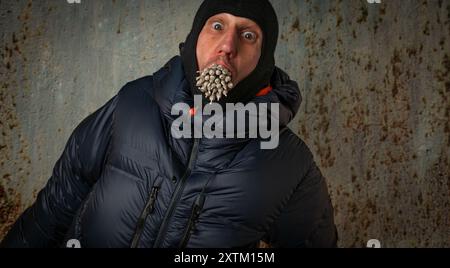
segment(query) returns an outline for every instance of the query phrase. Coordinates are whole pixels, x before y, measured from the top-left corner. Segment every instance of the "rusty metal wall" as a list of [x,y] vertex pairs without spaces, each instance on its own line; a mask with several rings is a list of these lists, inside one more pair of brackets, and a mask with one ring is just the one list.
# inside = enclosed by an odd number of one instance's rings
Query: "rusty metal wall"
[[[291,126],[309,145],[328,182],[334,205],[341,247],[364,247],[371,237],[380,240],[382,247],[450,247],[450,161],[450,128],[449,124],[450,96],[450,0],[382,0],[382,4],[371,4],[364,0],[278,0],[272,0],[279,17],[281,30],[276,56],[277,65],[285,69],[299,83],[304,99],[298,114]],[[43,187],[71,132],[81,120],[112,97],[126,82],[154,72],[178,51],[178,43],[184,40],[200,0],[81,1],[81,4],[70,4],[65,0],[19,1],[0,1],[0,54],[0,239],[22,211],[34,201],[37,192]]]

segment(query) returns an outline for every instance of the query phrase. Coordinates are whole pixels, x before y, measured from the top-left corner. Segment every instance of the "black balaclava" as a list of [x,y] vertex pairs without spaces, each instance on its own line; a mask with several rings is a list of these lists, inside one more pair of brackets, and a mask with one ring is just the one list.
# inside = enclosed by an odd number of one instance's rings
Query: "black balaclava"
[[[278,38],[278,22],[276,14],[272,6],[268,0],[205,0],[201,5],[197,12],[190,32],[184,44],[180,44],[180,52],[185,74],[190,85],[191,90],[193,94],[202,94],[195,84],[198,68],[196,48],[199,35],[208,19],[213,16],[220,13],[228,13],[235,16],[247,18],[253,20],[261,29],[263,33],[263,39],[260,59],[255,69],[245,78],[241,81],[228,93],[228,97],[221,99],[220,103],[235,103],[239,102],[246,103],[252,99],[263,88],[269,85],[270,79],[275,67],[274,54]],[[204,103],[209,102],[203,96]]]

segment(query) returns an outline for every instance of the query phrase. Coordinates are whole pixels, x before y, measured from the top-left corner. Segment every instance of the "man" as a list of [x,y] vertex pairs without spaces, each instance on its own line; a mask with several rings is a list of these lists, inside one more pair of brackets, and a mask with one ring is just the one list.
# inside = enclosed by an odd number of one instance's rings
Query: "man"
[[[160,70],[154,74],[129,83],[109,102],[82,122],[74,131],[46,186],[39,194],[35,203],[24,212],[2,242],[1,247],[45,247],[64,246],[75,241],[82,247],[256,247],[261,240],[273,247],[336,247],[337,236],[333,215],[333,211],[326,184],[307,146],[286,127],[299,108],[301,99],[297,84],[282,71],[275,67],[274,54],[278,36],[278,24],[276,14],[267,0],[205,0],[196,14],[192,28],[184,44],[180,46],[181,56],[174,57]],[[279,120],[270,126],[280,128],[277,147],[267,150],[259,148],[263,137],[225,138],[185,137],[175,138],[171,130],[179,115],[173,115],[173,106],[182,102],[191,108],[189,121],[202,111],[195,104],[194,95],[203,95],[201,104],[225,106],[236,103],[279,104],[279,111],[270,110],[271,116],[276,115]],[[244,132],[252,131],[247,127]]]

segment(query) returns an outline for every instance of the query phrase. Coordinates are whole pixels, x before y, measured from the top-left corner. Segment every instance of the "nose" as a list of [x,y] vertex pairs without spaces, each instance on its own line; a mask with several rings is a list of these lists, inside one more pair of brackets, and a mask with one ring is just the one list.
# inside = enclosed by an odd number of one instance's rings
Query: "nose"
[[220,41],[218,49],[218,54],[223,56],[227,56],[227,58],[232,58],[237,55],[238,43],[238,34],[236,29],[232,28],[233,29],[229,29],[223,33],[222,39]]

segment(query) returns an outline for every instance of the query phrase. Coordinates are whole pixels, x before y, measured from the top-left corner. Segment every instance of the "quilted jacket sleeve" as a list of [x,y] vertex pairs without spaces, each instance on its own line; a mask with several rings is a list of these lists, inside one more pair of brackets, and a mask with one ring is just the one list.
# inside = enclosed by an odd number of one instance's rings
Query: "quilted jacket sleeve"
[[337,247],[337,242],[338,236],[334,221],[333,209],[329,195],[326,182],[315,162],[313,160],[305,176],[297,187],[287,206],[284,209],[281,215],[275,223],[271,231],[263,240],[268,243],[273,247],[286,247],[290,248],[305,247],[323,247],[328,248],[333,247]]
[[114,97],[102,107],[82,121],[74,131],[69,139],[61,156],[55,165],[51,176],[44,188],[40,191],[34,204],[25,211],[14,224],[9,232],[0,244],[0,247],[50,247],[59,246],[66,232],[70,225],[77,210],[102,172],[102,167],[105,160],[112,131],[112,118],[118,97]]

